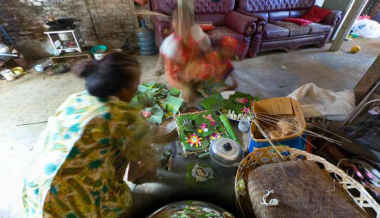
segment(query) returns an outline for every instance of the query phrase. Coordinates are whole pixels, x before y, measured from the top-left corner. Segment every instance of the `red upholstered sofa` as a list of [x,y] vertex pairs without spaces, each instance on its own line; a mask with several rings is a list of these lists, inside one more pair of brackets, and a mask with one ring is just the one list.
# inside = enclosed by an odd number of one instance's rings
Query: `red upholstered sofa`
[[[236,0],[195,0],[195,13],[197,22],[202,23],[213,23],[216,28],[213,30],[207,32],[214,46],[218,46],[222,37],[225,36],[232,36],[239,41],[239,50],[237,55],[241,58],[245,57],[251,44],[251,39],[256,29],[257,18],[245,15],[234,10],[236,6]],[[153,23],[155,31],[156,46],[160,46],[164,38],[168,36],[172,31],[170,19],[162,16],[153,16]],[[177,7],[177,0],[149,0],[151,10],[169,15],[171,15],[172,11]]]
[[249,52],[249,56],[255,56],[261,51],[280,49],[286,50],[296,48],[307,45],[317,45],[321,47],[330,40],[332,35],[341,21],[342,15],[342,11],[334,11],[319,23],[313,23],[306,27],[301,27],[293,26],[290,28],[281,21],[286,18],[291,17],[300,17],[313,7],[315,4],[315,0],[239,0],[238,3],[237,11],[241,13],[255,17],[259,19],[255,34],[254,34]]

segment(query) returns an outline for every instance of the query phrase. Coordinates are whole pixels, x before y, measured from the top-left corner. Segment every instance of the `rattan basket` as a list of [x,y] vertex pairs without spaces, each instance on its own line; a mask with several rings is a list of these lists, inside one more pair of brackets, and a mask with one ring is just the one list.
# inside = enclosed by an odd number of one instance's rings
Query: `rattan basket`
[[[273,143],[274,142],[282,141],[291,139],[302,136],[306,128],[306,124],[303,112],[301,106],[298,101],[291,98],[283,97],[278,98],[274,98],[262,100],[253,103],[253,112],[256,116],[261,113],[269,116],[272,115],[281,115],[295,118],[298,123],[298,130],[293,134],[279,138],[271,139]],[[260,143],[265,142],[269,142],[269,140],[264,138],[256,138],[256,132],[258,132],[256,127],[254,123],[251,124],[250,134],[253,141]]]
[[[366,190],[362,185],[349,176],[343,171],[323,158],[306,152],[301,150],[295,149],[285,146],[277,146],[277,148],[287,160],[284,161],[297,160],[308,160],[316,162],[323,165],[325,170],[331,174],[335,175],[334,180],[339,183],[357,205],[364,210],[367,209],[372,209],[375,213],[377,218],[380,218],[380,206]],[[247,180],[249,171],[265,164],[273,163],[277,163],[282,161],[272,147],[257,148],[245,158],[240,164],[235,179],[235,192],[237,203],[242,214],[246,217],[255,217],[250,201],[249,194],[247,189],[248,185]],[[358,194],[354,196],[351,192],[353,191]]]

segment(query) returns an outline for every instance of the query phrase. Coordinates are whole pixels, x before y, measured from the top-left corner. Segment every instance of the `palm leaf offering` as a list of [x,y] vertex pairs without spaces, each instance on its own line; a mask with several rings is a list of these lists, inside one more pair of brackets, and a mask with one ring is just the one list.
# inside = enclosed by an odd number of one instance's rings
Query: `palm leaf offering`
[[166,85],[158,83],[150,82],[139,85],[138,90],[135,96],[131,101],[131,103],[139,107],[143,108],[143,115],[150,123],[159,124],[168,119],[173,118],[174,115],[178,113],[183,104],[183,100],[184,99],[180,98],[181,92],[174,88],[168,89]]
[[222,137],[234,139],[234,133],[229,133],[225,125],[221,120],[219,116],[215,112],[209,111],[202,111],[204,112],[183,114],[176,118],[178,133],[179,131],[179,138],[182,144],[185,156],[192,155],[192,154],[199,155],[203,154],[208,152],[211,141],[215,140]]
[[228,116],[228,118],[235,120],[239,120],[245,117],[248,117],[251,111],[251,106],[253,101],[258,101],[258,96],[254,97],[248,94],[240,92],[235,92],[235,93],[228,98],[229,99],[224,99],[223,96],[219,93],[211,95],[203,100],[201,103],[202,107],[207,110],[211,110],[220,111]]

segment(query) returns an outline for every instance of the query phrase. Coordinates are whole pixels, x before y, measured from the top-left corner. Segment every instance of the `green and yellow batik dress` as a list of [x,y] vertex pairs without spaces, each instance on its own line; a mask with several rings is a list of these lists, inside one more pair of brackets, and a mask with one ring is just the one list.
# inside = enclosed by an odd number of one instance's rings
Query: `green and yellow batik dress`
[[139,110],[115,98],[104,100],[94,97],[85,91],[69,97],[66,101],[57,111],[55,116],[50,118],[46,128],[37,144],[38,155],[31,167],[30,173],[24,180],[23,199],[25,210],[25,217],[49,217],[60,218],[105,217],[109,218],[126,216],[132,204],[132,197],[129,189],[123,180],[126,167],[129,160],[136,161],[143,156],[143,152],[149,151],[151,141],[147,139],[149,128],[141,116]]

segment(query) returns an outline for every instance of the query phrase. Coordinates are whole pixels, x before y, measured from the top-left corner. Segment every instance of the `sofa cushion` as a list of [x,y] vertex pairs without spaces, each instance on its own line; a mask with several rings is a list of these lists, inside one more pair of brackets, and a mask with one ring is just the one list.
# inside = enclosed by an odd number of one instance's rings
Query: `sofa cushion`
[[221,40],[224,36],[230,36],[241,42],[244,41],[244,35],[242,34],[240,34],[232,30],[227,27],[223,26],[218,26],[220,27],[216,27],[214,30],[207,32],[207,33],[213,45],[219,45],[219,44]]
[[331,26],[327,25],[325,25],[317,23],[312,23],[308,26],[311,28],[311,33],[320,33],[329,32],[332,28]]
[[287,29],[289,32],[289,36],[298,36],[307,35],[311,33],[311,27],[309,26],[301,26],[297,24],[289,22],[280,21],[276,21],[272,23],[283,28]]
[[318,23],[327,17],[331,12],[331,10],[326,9],[318,7],[319,6],[314,6],[305,14],[301,17],[304,19],[310,20],[310,21]]
[[225,14],[196,14],[195,18],[197,23],[211,23],[216,26],[220,26],[224,25]]
[[273,21],[282,20],[285,18],[286,18],[290,16],[290,12],[288,11],[277,11],[273,12],[269,12],[269,21]]
[[274,24],[276,26],[278,26],[286,29],[289,31],[289,35],[290,37],[295,36],[299,36],[311,34],[325,33],[330,31],[331,30],[331,26],[327,25],[324,25],[316,23],[312,23],[307,26],[301,26],[297,24],[289,22],[281,21],[276,21],[271,24]]
[[290,17],[294,17],[298,18],[303,16],[307,11],[308,10],[291,10],[290,13]]
[[299,25],[302,26],[307,26],[311,24],[312,23],[311,21],[300,18],[293,18],[290,17],[286,18],[282,21],[294,23]]
[[267,23],[264,32],[264,38],[267,39],[273,39],[289,37],[289,30],[285,28],[269,23]]

